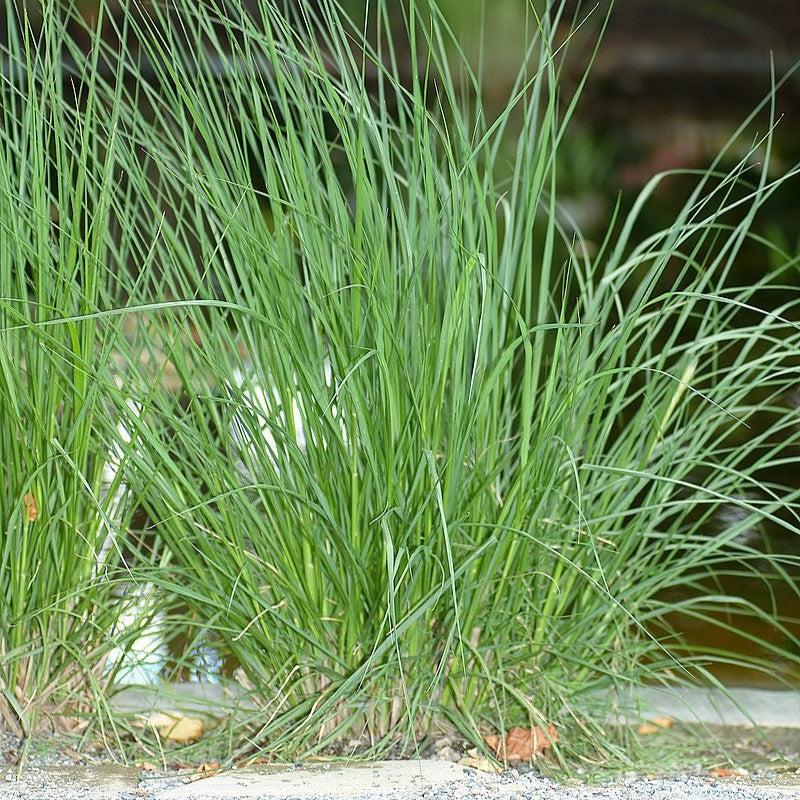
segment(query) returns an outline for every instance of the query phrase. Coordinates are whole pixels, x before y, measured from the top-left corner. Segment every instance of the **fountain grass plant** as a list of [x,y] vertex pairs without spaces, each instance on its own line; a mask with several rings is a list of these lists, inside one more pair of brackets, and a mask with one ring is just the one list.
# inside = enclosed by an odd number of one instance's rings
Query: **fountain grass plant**
[[39,39],[32,37],[26,16],[18,29],[11,13],[0,95],[0,455],[4,471],[0,483],[0,727],[29,736],[44,730],[81,728],[80,714],[93,719],[107,716],[106,692],[127,650],[154,613],[142,602],[133,618],[120,586],[137,582],[122,556],[135,554],[137,544],[126,532],[131,511],[119,467],[125,456],[126,440],[109,411],[126,397],[119,384],[119,362],[123,360],[125,316],[105,313],[119,302],[120,283],[112,276],[129,263],[127,239],[113,237],[114,207],[119,204],[114,136],[99,135],[98,104],[108,102],[100,90],[97,48],[66,82],[63,69],[67,15],[58,15],[53,7]]
[[[94,102],[73,115],[71,131],[48,125],[47,139],[64,149],[35,148],[70,197],[91,196],[92,219],[63,210],[56,227],[48,216],[54,188],[20,206],[22,141],[42,138],[31,110],[4,136],[3,273],[4,403],[33,384],[48,414],[38,450],[18,436],[3,440],[17,482],[2,497],[12,537],[30,536],[19,509],[26,491],[53,500],[53,521],[33,546],[43,555],[65,536],[86,537],[93,553],[102,527],[98,453],[123,446],[124,517],[140,506],[148,515],[147,535],[170,555],[157,565],[140,562],[163,605],[231,662],[258,712],[229,735],[239,751],[311,752],[354,737],[412,748],[428,732],[456,729],[472,740],[512,724],[557,725],[560,757],[625,757],[628,734],[607,726],[609,693],[648,681],[696,680],[721,653],[682,650],[675,613],[736,627],[746,615],[760,616],[784,637],[771,652],[796,663],[800,650],[791,621],[742,597],[707,589],[716,574],[736,571],[771,585],[794,586],[792,555],[756,547],[742,536],[767,521],[796,536],[795,490],[774,478],[798,446],[797,410],[786,400],[798,377],[796,262],[751,232],[755,216],[793,171],[771,178],[768,170],[775,102],[762,104],[766,122],[745,160],[722,172],[723,157],[702,173],[670,227],[642,232],[638,214],[668,175],[654,178],[629,213],[615,215],[596,254],[564,224],[558,205],[558,153],[579,96],[564,96],[561,76],[570,38],[556,40],[563,6],[528,11],[530,48],[506,107],[492,115],[481,102],[482,74],[467,63],[435,5],[403,4],[404,55],[392,33],[391,4],[376,0],[362,30],[331,0],[291,8],[263,1],[255,10],[235,1],[159,5],[123,17],[116,38],[139,43],[136,57],[94,38],[111,80],[87,66]],[[10,608],[34,584],[36,618],[83,621],[59,638],[60,653],[87,653],[84,611],[52,604],[50,585],[13,569],[21,549],[5,544]],[[92,561],[69,560],[68,586],[91,585],[92,626],[110,632]],[[744,248],[762,248],[778,264],[753,284],[735,285],[730,270]],[[713,514],[733,506],[738,516],[726,530],[710,532]],[[26,283],[27,251],[38,252],[39,282]],[[55,424],[77,440],[55,444]],[[762,659],[738,657],[754,670],[770,668]],[[64,295],[31,298],[40,284]],[[755,113],[730,144],[752,131]],[[21,456],[42,451],[34,466]]]

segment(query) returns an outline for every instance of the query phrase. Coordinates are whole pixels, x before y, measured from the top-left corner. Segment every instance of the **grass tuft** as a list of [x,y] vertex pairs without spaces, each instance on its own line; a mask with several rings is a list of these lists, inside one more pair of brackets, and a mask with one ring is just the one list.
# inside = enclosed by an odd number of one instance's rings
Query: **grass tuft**
[[[79,103],[59,89],[56,56],[14,50],[29,75],[22,87],[7,84],[0,195],[2,360],[3,448],[13,477],[0,494],[6,529],[0,573],[12,625],[0,639],[0,667],[7,698],[23,685],[22,641],[46,641],[59,660],[40,673],[64,675],[71,651],[96,670],[95,649],[114,632],[113,583],[100,581],[97,566],[126,546],[164,612],[229,661],[259,709],[239,748],[277,754],[313,752],[355,736],[380,746],[399,742],[407,753],[428,733],[453,728],[476,742],[487,729],[555,723],[560,731],[559,757],[625,757],[625,734],[609,735],[596,694],[652,681],[696,680],[725,654],[682,647],[680,631],[687,617],[744,631],[743,618],[758,614],[779,634],[768,647],[795,665],[800,651],[793,623],[732,593],[720,576],[745,576],[775,590],[795,592],[796,561],[747,537],[769,525],[791,538],[797,534],[796,491],[781,480],[798,444],[797,411],[790,402],[798,367],[796,261],[770,253],[771,268],[754,284],[736,285],[731,268],[743,252],[767,244],[752,232],[755,217],[794,170],[775,178],[768,172],[774,112],[770,98],[761,107],[768,130],[730,171],[722,170],[725,154],[700,175],[671,226],[643,232],[639,214],[669,175],[655,176],[627,215],[612,222],[596,255],[560,223],[557,158],[578,98],[565,96],[560,76],[570,43],[554,34],[563,6],[528,12],[529,47],[511,95],[498,113],[483,105],[481,74],[473,70],[435,5],[403,4],[403,56],[389,3],[375,2],[363,31],[331,0],[289,10],[265,0],[256,9],[207,1],[136,9],[114,31],[121,50],[95,36]],[[33,527],[24,520],[23,497],[32,492],[43,511]],[[121,535],[139,507],[149,519],[143,536]],[[101,489],[103,465],[117,458],[113,488]],[[726,147],[728,154],[751,130],[755,112]],[[754,670],[771,668],[761,657],[737,657]],[[711,521],[730,510],[731,525],[716,531]]]

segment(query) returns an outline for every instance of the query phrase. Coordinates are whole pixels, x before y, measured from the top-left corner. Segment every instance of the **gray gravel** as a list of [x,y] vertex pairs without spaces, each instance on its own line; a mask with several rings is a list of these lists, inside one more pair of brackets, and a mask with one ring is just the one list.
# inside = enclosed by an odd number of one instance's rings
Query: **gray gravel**
[[649,780],[633,776],[600,786],[562,786],[533,773],[521,775],[512,772],[497,776],[477,772],[444,762],[392,762],[343,768],[279,771],[238,771],[190,783],[173,778],[166,781],[143,775],[133,768],[115,767],[46,767],[29,770],[19,779],[10,771],[0,779],[0,800],[189,800],[379,800],[555,800],[780,800],[800,797],[800,776],[792,776],[792,781],[784,781],[777,777],[763,783],[749,778],[718,780],[691,777]]

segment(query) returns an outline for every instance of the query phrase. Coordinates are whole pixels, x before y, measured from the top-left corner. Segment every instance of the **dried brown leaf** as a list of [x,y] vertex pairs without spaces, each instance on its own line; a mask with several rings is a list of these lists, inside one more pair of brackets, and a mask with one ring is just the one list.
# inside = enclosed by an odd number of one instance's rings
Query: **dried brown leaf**
[[709,774],[711,777],[722,778],[739,778],[744,777],[748,774],[744,770],[726,767],[716,767],[709,770]]
[[638,726],[636,731],[641,735],[652,735],[662,730],[671,728],[674,725],[675,719],[669,716],[659,716],[648,721]]
[[668,729],[674,726],[675,721],[673,717],[667,716],[661,716],[654,718],[651,722],[660,728],[664,729]]
[[532,730],[519,727],[513,727],[506,733],[505,748],[505,752],[506,758],[510,761],[530,761],[533,754],[533,741],[534,735]]
[[534,755],[542,753],[548,749],[554,744],[558,743],[559,739],[558,733],[554,725],[549,724],[545,730],[536,725],[532,730],[532,747]]
[[529,761],[535,756],[543,753],[559,740],[556,728],[551,723],[546,730],[536,725],[530,729],[519,727],[512,727],[507,732],[504,740],[494,735],[486,736],[484,740],[489,748],[494,752],[497,758],[511,762],[518,761]]
[[150,713],[136,718],[136,722],[146,727],[159,729],[173,725],[179,720],[180,716],[176,714],[170,714],[160,711],[154,711]]
[[202,737],[205,731],[205,725],[203,721],[199,719],[188,717],[182,717],[171,724],[165,725],[159,728],[159,733],[161,737],[169,741],[180,743],[188,743],[196,740]]
[[636,732],[640,735],[652,735],[659,732],[661,729],[656,725],[652,723],[644,723],[639,725]]
[[26,521],[30,523],[35,522],[38,517],[38,510],[34,495],[32,493],[28,493],[23,496],[23,504]]

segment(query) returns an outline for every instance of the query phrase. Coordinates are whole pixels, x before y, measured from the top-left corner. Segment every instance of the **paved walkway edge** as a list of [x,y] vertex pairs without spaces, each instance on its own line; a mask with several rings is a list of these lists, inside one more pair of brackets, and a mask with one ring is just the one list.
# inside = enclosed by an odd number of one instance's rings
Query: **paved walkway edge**
[[[753,689],[746,688],[662,687],[649,686],[632,689],[623,696],[615,696],[610,692],[597,695],[592,701],[601,707],[606,703],[616,711],[610,718],[634,722],[654,716],[670,716],[678,721],[731,726],[752,726],[800,728],[800,691]],[[112,706],[122,713],[146,715],[156,711],[223,718],[256,710],[244,691],[234,686],[203,683],[177,683],[161,686],[127,686],[112,698]]]

